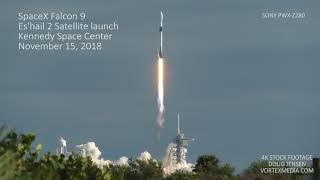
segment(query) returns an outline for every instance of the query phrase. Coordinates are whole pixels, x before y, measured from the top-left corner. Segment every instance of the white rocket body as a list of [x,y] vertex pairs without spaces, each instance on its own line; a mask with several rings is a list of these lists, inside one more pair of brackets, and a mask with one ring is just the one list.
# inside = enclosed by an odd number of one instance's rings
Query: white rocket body
[[159,31],[160,33],[160,44],[159,53],[158,54],[159,58],[162,58],[163,56],[163,52],[162,54],[163,48],[163,13],[161,12],[160,27]]

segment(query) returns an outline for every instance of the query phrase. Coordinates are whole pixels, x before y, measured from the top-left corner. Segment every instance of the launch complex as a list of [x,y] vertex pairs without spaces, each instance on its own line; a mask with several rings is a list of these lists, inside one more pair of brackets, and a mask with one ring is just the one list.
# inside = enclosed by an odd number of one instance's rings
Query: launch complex
[[[164,79],[165,71],[164,67],[163,48],[163,14],[161,11],[160,16],[160,26],[159,30],[160,34],[160,44],[158,54],[158,100],[158,117],[157,122],[159,126],[159,127],[163,127],[164,121],[165,123],[164,114],[164,109],[165,111],[164,104]],[[173,141],[172,148],[171,150],[173,163],[177,164],[186,163],[186,158],[187,148],[186,150],[189,141],[194,141],[194,139],[190,138],[186,138],[185,139],[184,134],[181,133],[180,128],[180,117],[178,113],[177,120],[177,132],[176,136]]]

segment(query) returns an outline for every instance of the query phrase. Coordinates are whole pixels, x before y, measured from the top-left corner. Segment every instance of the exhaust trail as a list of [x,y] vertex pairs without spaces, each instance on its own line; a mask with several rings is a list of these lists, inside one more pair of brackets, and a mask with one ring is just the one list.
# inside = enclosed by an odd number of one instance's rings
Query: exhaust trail
[[164,66],[164,60],[162,56],[164,54],[162,53],[163,47],[163,14],[161,11],[160,30],[159,28],[160,36],[160,47],[158,53],[158,63],[157,61],[158,67],[158,100],[157,98],[158,104],[158,115],[157,122],[159,127],[163,127],[164,125],[165,120],[164,115],[165,110],[164,103],[164,73],[165,75]]
[[165,121],[164,116],[165,107],[164,106],[164,63],[162,58],[159,58],[158,61],[158,115],[157,122],[159,126],[159,127],[163,127]]

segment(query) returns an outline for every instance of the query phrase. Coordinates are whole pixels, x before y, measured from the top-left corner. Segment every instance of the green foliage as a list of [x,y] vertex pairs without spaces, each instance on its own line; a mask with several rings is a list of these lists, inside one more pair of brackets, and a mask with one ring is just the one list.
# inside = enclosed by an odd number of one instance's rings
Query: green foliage
[[114,180],[124,180],[125,176],[125,175],[127,168],[126,166],[115,166],[111,165],[110,167],[111,173],[111,179]]
[[[165,176],[161,165],[162,164],[155,160],[143,161],[135,159],[130,159],[128,166],[111,165],[100,168],[92,161],[90,157],[84,157],[73,153],[69,156],[52,154],[48,152],[40,156],[42,145],[38,143],[35,147],[31,146],[35,139],[34,133],[26,134],[19,134],[4,127],[0,127],[0,179],[7,180],[162,180],[160,179],[169,180],[228,180],[253,179],[262,177],[260,168],[268,167],[268,163],[264,161],[253,162],[245,172],[242,177],[233,175],[234,169],[228,164],[221,165],[218,158],[213,155],[203,155],[198,158],[195,166],[193,172],[177,171],[171,175]],[[273,178],[288,180],[289,176],[287,175],[278,175]],[[291,178],[300,179],[297,175],[289,177]]]
[[[270,174],[272,173],[265,174],[261,172],[261,169],[264,168],[268,168],[269,166],[268,161],[255,161],[251,163],[251,164],[244,172],[243,178],[259,179],[263,179],[263,177],[269,177],[269,179],[286,180],[300,180],[303,178],[298,174]],[[289,166],[284,166],[287,167]]]
[[16,163],[16,161],[14,159],[15,154],[10,151],[9,151],[5,153],[3,153],[0,157],[0,179],[13,179],[15,175]]
[[[34,164],[38,157],[42,147],[42,145],[37,145],[34,151],[30,148],[32,143],[35,139],[35,134],[32,133],[28,134],[18,134],[12,130],[8,130],[5,126],[2,126],[0,134],[1,139],[0,140],[0,159],[3,159],[1,164],[3,171],[0,175],[8,179],[16,179],[26,172],[30,164]],[[28,179],[25,176],[24,179]]]
[[176,171],[176,172],[172,174],[169,176],[165,177],[165,180],[197,180],[201,178],[197,176],[197,174],[190,172],[180,171]]
[[245,170],[245,174],[261,174],[261,170],[259,169],[264,168],[270,167],[268,165],[268,161],[255,161],[253,162],[252,162],[250,166]]
[[228,164],[226,164],[222,166],[220,166],[219,161],[219,159],[213,155],[203,155],[199,157],[196,163],[194,170],[197,174],[200,179],[205,179],[216,180],[214,179],[221,180],[228,180],[233,178],[233,176],[234,168],[233,168]]
[[8,130],[2,127],[0,131],[0,179],[19,179],[42,180],[46,179],[55,180],[158,180],[162,179],[171,180],[181,180],[206,179],[215,177],[219,177],[223,180],[232,176],[233,170],[228,164],[220,167],[219,164],[219,160],[214,156],[207,155],[199,157],[196,165],[195,172],[185,172],[179,171],[169,176],[164,177],[164,173],[160,163],[155,160],[143,161],[130,159],[128,166],[122,166],[110,165],[99,169],[89,157],[86,158],[73,153],[69,156],[52,154],[48,152],[39,157],[42,147],[41,143],[33,148],[32,145],[35,139],[35,135],[33,133],[27,134],[18,134],[12,130]]
[[235,180],[240,179],[239,177],[235,176],[233,176],[234,168],[233,168],[228,164],[222,165],[222,167],[219,163],[219,159],[216,156],[212,155],[203,155],[198,157],[195,167],[193,171],[193,172],[178,171],[164,178],[167,180]]
[[219,169],[219,162],[218,158],[217,158],[213,155],[203,155],[198,158],[198,159],[195,166],[194,172],[199,173],[211,174],[215,174],[218,173]]
[[110,169],[106,168],[101,169],[96,166],[91,159],[82,157],[76,154],[72,154],[67,158],[63,155],[57,155],[46,152],[43,156],[39,157],[42,148],[41,144],[37,145],[33,150],[31,145],[35,139],[35,134],[18,134],[11,130],[9,131],[2,127],[0,131],[0,148],[0,179],[24,179],[41,180],[45,179],[62,180],[80,180],[84,179],[89,180],[111,180],[111,174]]
[[129,162],[129,168],[127,168],[127,170],[125,174],[125,179],[136,180],[153,180],[160,179],[163,175],[163,171],[161,165],[157,161],[151,160],[148,161],[134,160],[131,159]]

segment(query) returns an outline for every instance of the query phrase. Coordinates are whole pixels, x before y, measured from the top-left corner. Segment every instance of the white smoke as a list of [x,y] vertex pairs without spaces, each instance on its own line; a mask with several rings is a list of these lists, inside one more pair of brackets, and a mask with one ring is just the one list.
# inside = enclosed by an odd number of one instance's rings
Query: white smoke
[[159,110],[157,118],[157,122],[158,126],[162,128],[164,125],[165,120],[164,117],[164,108],[162,111],[159,105]]
[[[102,158],[100,158],[101,154],[102,154],[98,147],[96,146],[95,142],[86,142],[88,143],[81,144],[76,146],[75,149],[77,153],[84,157],[91,157],[92,161],[100,168],[111,165],[122,166],[129,166],[129,158],[124,156],[114,161],[109,160],[105,160]],[[193,164],[189,163],[186,162],[185,158],[183,158],[181,163],[176,163],[175,154],[176,148],[176,144],[172,143],[171,142],[168,146],[165,157],[164,156],[162,167],[164,171],[165,175],[169,175],[179,170],[180,171],[192,172],[193,168]],[[157,162],[156,160],[152,158],[151,154],[147,151],[144,151],[136,158],[141,161],[148,162],[151,160]],[[183,154],[187,154],[187,148],[182,148]]]
[[127,157],[123,156],[124,157],[119,158],[119,160],[117,160],[114,164],[114,165],[123,166],[128,166],[129,165],[128,162],[129,159]]
[[104,158],[100,158],[101,154],[101,152],[94,142],[89,142],[84,144],[78,145],[76,146],[76,150],[81,156],[86,157],[90,156],[92,160],[98,167],[102,168],[102,167],[107,165],[108,166],[112,164],[113,165],[123,166],[127,166],[129,165],[128,163],[129,159],[128,158],[124,156],[115,161],[107,160],[102,159]]
[[[167,148],[165,157],[163,161],[163,167],[164,173],[165,175],[169,175],[179,170],[180,171],[192,172],[194,164],[188,163],[187,162],[184,156],[183,158],[181,163],[176,163],[176,144],[172,143],[170,143]],[[187,153],[187,149],[185,148],[182,149],[182,154],[184,154],[185,155]]]
[[100,168],[106,165],[108,166],[109,165],[112,163],[110,160],[104,160],[102,157],[100,160],[101,152],[97,146],[96,147],[95,142],[89,142],[84,144],[78,145],[77,144],[76,149],[79,154],[84,157],[91,157],[92,161]]
[[100,157],[101,153],[101,152],[97,146],[96,148],[95,142],[89,142],[84,144],[78,145],[77,144],[76,148],[78,151],[80,155],[85,156],[89,156],[93,159],[98,159]]
[[169,175],[177,171],[192,172],[193,168],[194,165],[190,163],[180,163],[176,164],[174,166],[164,167],[163,170],[165,175]]
[[146,151],[144,151],[144,153],[143,151],[137,159],[142,161],[147,162],[152,159],[152,157],[150,153]]

